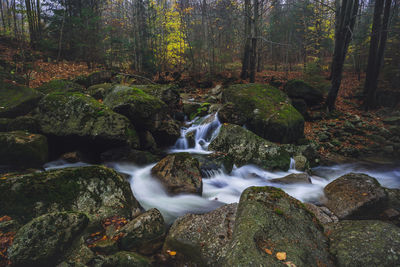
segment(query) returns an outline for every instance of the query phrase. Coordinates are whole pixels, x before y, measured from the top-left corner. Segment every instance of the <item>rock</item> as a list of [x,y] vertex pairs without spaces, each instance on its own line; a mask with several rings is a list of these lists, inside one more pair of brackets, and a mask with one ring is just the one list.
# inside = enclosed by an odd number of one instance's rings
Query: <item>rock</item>
[[12,220],[11,218],[4,220],[4,217],[3,217],[1,222],[0,223],[0,233],[5,233],[14,232],[14,233],[18,231],[18,230],[21,226],[16,220]]
[[208,149],[225,153],[238,167],[248,164],[255,164],[266,169],[275,169],[288,170],[290,163],[290,155],[282,148],[278,145],[265,140],[251,132],[237,125],[225,124],[221,126],[219,135],[213,140]]
[[162,121],[152,133],[156,142],[157,142],[157,145],[161,147],[165,146],[169,146],[173,145],[180,136],[180,128],[179,124],[175,121],[171,119],[167,119]]
[[27,132],[19,131],[12,132],[0,132],[0,165],[9,165],[14,166],[18,168],[40,167],[47,162],[48,158],[48,146],[46,137],[42,135],[36,134],[32,134]]
[[160,160],[159,156],[154,155],[147,151],[143,151],[132,149],[128,147],[121,147],[113,149],[112,149],[102,153],[100,157],[103,162],[112,161],[118,161],[131,162],[140,165],[145,165],[156,162]]
[[11,266],[55,266],[60,260],[65,252],[69,247],[74,239],[85,229],[88,224],[89,220],[85,214],[81,213],[63,212],[46,214],[32,220],[32,221],[20,228],[16,235],[12,245],[8,250],[8,256],[11,261]]
[[327,198],[326,206],[341,219],[369,219],[378,218],[388,199],[387,194],[376,179],[367,175],[363,174],[349,173],[335,180],[327,185],[324,189],[325,194]]
[[107,257],[103,263],[102,263],[101,267],[114,267],[118,266],[131,267],[148,267],[152,266],[150,260],[147,258],[141,255],[137,254],[133,252],[121,251],[111,256]]
[[167,236],[164,244],[163,251],[171,250],[177,252],[178,266],[180,261],[181,262],[190,266],[217,266],[222,263],[227,253],[230,240],[231,242],[235,219],[237,204],[233,204],[225,205],[209,213],[199,215],[191,214],[187,214],[177,219],[172,226]]
[[307,105],[304,99],[300,99],[295,98],[291,99],[292,104],[295,109],[304,117],[308,116],[307,115]]
[[306,173],[293,173],[282,178],[278,178],[270,180],[270,182],[274,183],[285,184],[290,184],[301,183],[310,184],[312,183],[310,178],[308,174]]
[[40,133],[40,126],[38,121],[37,118],[32,116],[27,115],[25,116],[20,116],[14,119],[10,120],[7,126],[7,131],[27,131],[31,133]]
[[109,108],[90,97],[79,93],[54,93],[46,95],[40,102],[38,118],[42,133],[60,138],[63,138],[64,143],[68,138],[74,141],[70,143],[79,142],[83,145],[93,144],[93,149],[100,149],[104,151],[108,148],[118,145],[129,145],[133,148],[139,147],[139,139],[133,127],[127,118],[110,110]]
[[96,99],[104,99],[106,95],[110,92],[113,87],[113,84],[109,83],[105,83],[101,84],[96,84],[91,86],[87,89],[87,93]]
[[202,194],[202,179],[198,160],[194,158],[188,153],[178,153],[176,154],[171,154],[162,159],[157,165],[152,168],[151,173],[161,181],[170,193],[174,194],[185,193],[192,193],[200,195]]
[[323,100],[323,93],[318,89],[301,80],[291,80],[286,83],[286,84],[284,88],[285,91],[289,97],[293,99],[293,98],[302,99],[306,102],[308,106],[312,106],[318,104],[320,104]]
[[295,157],[294,155],[295,165],[295,169],[299,171],[304,171],[309,168],[308,164],[308,160],[305,156],[301,155],[296,155]]
[[37,89],[40,93],[47,94],[57,92],[78,92],[82,93],[84,92],[84,88],[79,84],[66,80],[53,80],[43,84],[39,87]]
[[112,75],[111,71],[103,70],[99,71],[97,71],[92,73],[87,76],[80,76],[73,81],[75,82],[86,87],[87,88],[91,86],[96,84],[107,83],[111,81]]
[[195,114],[200,107],[201,109],[201,104],[199,103],[194,103],[188,102],[183,104],[183,108],[185,115],[189,118],[193,117],[194,119],[194,115],[192,117],[192,114]]
[[0,132],[3,132],[8,131],[8,126],[9,124],[12,120],[13,119],[5,118],[0,118]]
[[216,171],[220,171],[222,168],[225,172],[229,173],[232,171],[233,167],[233,161],[227,156],[223,154],[219,153],[214,153],[212,154],[192,154],[192,157],[196,158],[199,162],[200,169],[201,171],[202,177],[210,177],[212,173]]
[[13,118],[18,116],[25,115],[35,108],[40,99],[42,95],[33,89],[4,82],[0,78],[0,117]]
[[109,255],[115,253],[119,250],[117,241],[115,241],[111,239],[106,239],[108,240],[101,240],[97,242],[95,242],[95,244],[91,249],[93,252],[98,253]]
[[228,87],[223,90],[223,99],[225,103],[231,102],[234,107],[226,112],[223,110],[228,106],[224,106],[220,112],[221,114],[220,118],[222,122],[237,123],[238,119],[245,124],[247,128],[261,137],[274,142],[287,143],[293,142],[303,137],[304,124],[304,120],[301,114],[291,105],[289,100],[285,94],[279,90],[271,86],[258,84],[239,84]]
[[157,251],[162,245],[164,240],[165,234],[165,225],[163,217],[160,212],[156,209],[152,209],[140,215],[131,221],[120,229],[119,233],[123,234],[123,236],[120,240],[120,245],[123,250],[134,250],[140,253],[145,254],[151,254]]
[[79,151],[74,151],[70,152],[67,152],[60,156],[60,160],[61,159],[69,163],[75,163],[85,161],[84,158],[85,158],[84,154]]
[[156,97],[162,101],[166,104],[170,112],[171,112],[180,108],[181,97],[180,96],[177,86],[173,85],[138,85],[133,87],[138,88],[142,90],[146,93],[152,96]]
[[130,188],[130,184],[113,170],[100,166],[88,166],[90,167],[69,168],[29,174],[8,176],[6,180],[0,180],[0,213],[0,217],[7,215],[22,222],[26,222],[36,217],[46,213],[57,211],[71,211],[84,212],[88,214],[92,222],[98,222],[105,218],[117,215],[127,218],[131,218],[139,212],[141,208],[139,204],[134,197]]
[[311,203],[305,203],[306,208],[315,215],[315,216],[319,221],[320,223],[324,225],[330,223],[338,222],[338,218],[334,215],[325,207],[319,207]]
[[155,151],[157,148],[157,144],[152,134],[148,131],[144,131],[139,133],[141,148],[142,150],[146,150]]
[[393,117],[388,117],[383,119],[383,122],[386,124],[391,125],[395,125],[400,126],[400,116],[391,116]]
[[272,187],[250,187],[245,190],[241,196],[237,211],[235,225],[232,239],[227,250],[228,251],[222,266],[282,266],[282,263],[276,257],[277,252],[285,252],[287,257],[285,261],[290,262],[296,266],[315,266],[319,265],[328,266],[333,266],[328,250],[328,242],[314,216],[306,209],[302,203],[288,195],[280,189]]
[[327,232],[330,240],[330,253],[335,256],[338,267],[347,266],[400,266],[400,228],[385,222],[369,220],[355,221],[342,221],[333,225]]

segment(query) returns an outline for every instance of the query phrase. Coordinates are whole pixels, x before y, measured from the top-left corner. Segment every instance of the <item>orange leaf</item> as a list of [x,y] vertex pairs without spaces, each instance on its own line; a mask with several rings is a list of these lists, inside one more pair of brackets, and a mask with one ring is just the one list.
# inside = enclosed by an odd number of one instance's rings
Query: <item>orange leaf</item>
[[276,252],[276,258],[279,260],[283,260],[281,261],[286,260],[286,252],[278,252],[277,254]]
[[272,251],[266,248],[264,250],[267,254],[272,255]]

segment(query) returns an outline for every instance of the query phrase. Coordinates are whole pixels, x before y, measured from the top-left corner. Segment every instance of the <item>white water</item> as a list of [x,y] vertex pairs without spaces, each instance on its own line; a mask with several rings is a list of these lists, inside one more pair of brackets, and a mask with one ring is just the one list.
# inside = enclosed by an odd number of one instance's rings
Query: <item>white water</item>
[[[319,167],[314,169],[315,176],[311,176],[312,184],[300,184],[282,185],[269,183],[271,179],[280,178],[292,173],[301,173],[294,169],[296,163],[291,158],[290,169],[286,172],[270,172],[253,165],[248,165],[238,168],[234,167],[233,171],[229,174],[225,173],[221,170],[217,171],[210,171],[208,177],[203,179],[203,196],[189,194],[169,195],[159,181],[151,175],[151,169],[155,164],[144,167],[139,167],[129,163],[109,163],[108,165],[118,171],[129,175],[133,194],[145,209],[156,208],[160,210],[167,222],[171,223],[174,219],[187,213],[202,213],[210,211],[226,203],[238,202],[243,191],[250,186],[273,186],[282,188],[288,194],[302,201],[317,203],[324,199],[323,189],[328,183],[345,174],[351,172],[365,173],[376,178],[383,186],[393,188],[400,188],[400,166],[379,169],[359,164],[348,164],[329,167]],[[207,150],[209,143],[218,135],[221,124],[215,114],[188,123],[186,127],[182,128],[181,136],[169,153],[184,152],[203,154],[213,152]],[[83,163],[67,164],[61,161],[47,164],[46,169],[51,169],[75,166],[82,166]],[[186,135],[194,131],[194,145],[190,147]]]

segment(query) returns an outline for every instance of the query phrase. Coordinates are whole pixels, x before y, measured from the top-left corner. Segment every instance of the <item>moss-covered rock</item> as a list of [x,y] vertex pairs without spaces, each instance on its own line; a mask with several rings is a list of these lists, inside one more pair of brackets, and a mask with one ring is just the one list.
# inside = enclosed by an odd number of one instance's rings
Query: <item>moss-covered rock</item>
[[163,251],[171,250],[177,252],[177,266],[181,266],[190,263],[190,266],[218,266],[222,261],[227,253],[229,242],[231,241],[235,219],[237,204],[233,204],[225,205],[211,212],[202,215],[188,214],[177,219],[172,226],[167,236],[164,244]]
[[16,235],[12,245],[8,250],[8,255],[11,262],[11,266],[55,266],[61,260],[63,255],[73,241],[85,228],[88,224],[89,220],[87,216],[82,213],[61,212],[57,213],[46,214],[37,218],[20,228]]
[[111,81],[112,75],[111,71],[105,70],[99,70],[101,71],[97,71],[93,72],[86,76],[84,75],[78,77],[74,79],[74,83],[75,82],[87,88],[93,85],[103,83],[107,83]]
[[35,108],[40,99],[42,95],[33,89],[22,86],[20,86],[0,80],[0,117],[11,118],[27,114],[28,113]]
[[123,235],[120,241],[121,248],[125,250],[134,250],[139,252],[143,254],[151,254],[158,250],[162,246],[165,235],[165,225],[163,217],[160,212],[156,209],[152,209],[135,218],[123,227],[117,234],[122,233]]
[[40,133],[40,126],[38,121],[36,117],[28,115],[24,115],[26,116],[20,116],[14,119],[11,119],[7,125],[7,130],[10,131],[27,131],[31,133]]
[[122,251],[106,258],[103,262],[101,266],[104,267],[114,267],[118,266],[131,267],[148,267],[153,266],[148,258],[133,252]]
[[47,94],[55,92],[83,92],[84,88],[80,85],[71,81],[65,80],[53,80],[43,84],[39,87],[36,89],[40,92],[44,94]]
[[245,124],[247,128],[255,133],[259,136],[274,142],[288,143],[293,142],[303,137],[304,125],[304,119],[300,113],[292,106],[287,96],[281,91],[271,86],[259,84],[242,84],[228,87],[223,90],[223,100],[226,104],[219,113],[220,120],[223,122],[235,123],[241,125]]
[[378,181],[374,178],[364,174],[350,173],[340,177],[327,185],[324,189],[325,195],[327,199],[326,206],[341,219],[370,219],[379,218],[380,213],[386,208],[388,199],[387,193],[380,185]]
[[221,266],[282,266],[282,262],[277,259],[277,253],[282,252],[286,253],[286,262],[290,262],[295,266],[333,266],[328,250],[328,242],[315,218],[309,211],[305,209],[303,204],[297,200],[289,196],[280,189],[271,187],[250,187],[243,192],[241,196],[236,215],[235,225],[232,239],[227,250],[227,254]]
[[96,84],[91,86],[87,89],[87,93],[96,99],[104,99],[106,95],[110,92],[113,87],[113,84],[109,83],[105,83],[101,84]]
[[115,215],[119,215],[126,218],[130,218],[140,210],[140,205],[133,196],[129,183],[114,171],[108,168],[100,166],[88,166],[90,167],[71,168],[21,175],[10,176],[0,182],[0,216],[7,215],[22,222],[26,222],[37,216],[47,213],[57,211],[75,211],[84,212],[90,215],[92,221],[99,221],[105,218]]
[[160,156],[154,155],[147,151],[144,151],[132,149],[128,147],[121,147],[113,149],[112,149],[102,153],[101,155],[101,159],[103,162],[120,161],[126,162],[130,162],[134,163],[138,165],[146,165],[157,162],[161,159]]
[[47,139],[45,136],[37,134],[32,134],[27,132],[21,131],[14,131],[12,132],[0,132],[0,165],[8,165],[13,166],[19,168],[36,167],[40,167],[47,162],[48,158],[48,148]]
[[346,266],[350,267],[355,266],[400,266],[400,228],[386,222],[369,220],[355,221],[343,221],[331,225],[327,231],[330,242],[330,253],[335,256],[337,266],[342,267]]
[[291,80],[286,83],[284,90],[290,98],[297,99],[302,99],[306,102],[308,106],[312,106],[318,104],[320,104],[323,100],[323,95],[322,91],[301,80]]
[[137,85],[133,87],[143,90],[146,93],[153,96],[158,98],[164,102],[168,107],[169,111],[173,111],[178,109],[179,108],[181,99],[180,96],[178,89],[176,85]]
[[94,142],[105,147],[127,144],[134,148],[139,147],[139,139],[135,130],[127,118],[110,110],[109,108],[90,97],[79,93],[64,92],[62,93],[59,92],[46,95],[40,102],[38,118],[41,127],[41,131],[45,134],[60,137],[72,137]]
[[248,164],[255,164],[266,169],[275,169],[288,170],[290,163],[290,155],[283,148],[278,145],[268,141],[245,129],[237,125],[227,124],[222,125],[218,136],[213,140],[209,146],[209,149],[225,153],[229,157],[230,157],[237,166],[242,166]]
[[186,193],[193,193],[201,195],[202,193],[202,178],[201,174],[198,160],[194,158],[188,153],[179,153],[175,154],[171,154],[162,159],[157,165],[153,167],[151,171],[153,175],[159,179],[166,187],[169,192],[173,194]]

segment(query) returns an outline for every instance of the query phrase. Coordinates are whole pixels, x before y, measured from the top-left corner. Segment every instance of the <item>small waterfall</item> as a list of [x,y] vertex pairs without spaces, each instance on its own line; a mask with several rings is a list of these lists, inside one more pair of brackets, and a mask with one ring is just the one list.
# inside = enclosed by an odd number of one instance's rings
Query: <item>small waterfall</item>
[[295,159],[294,158],[290,158],[290,163],[289,170],[295,170]]
[[201,118],[197,118],[192,121],[187,123],[188,127],[183,127],[181,130],[181,137],[177,141],[173,147],[171,148],[171,152],[178,152],[201,153],[212,153],[207,150],[208,146],[211,142],[218,134],[221,124],[218,118],[218,114],[216,113],[205,116],[206,117]]

